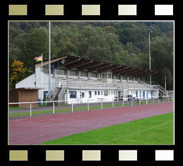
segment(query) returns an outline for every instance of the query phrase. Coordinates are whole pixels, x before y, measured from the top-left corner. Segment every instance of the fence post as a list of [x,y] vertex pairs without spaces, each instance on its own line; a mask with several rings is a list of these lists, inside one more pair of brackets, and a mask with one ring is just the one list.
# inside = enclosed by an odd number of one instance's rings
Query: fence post
[[122,100],[123,106],[124,108],[124,97]]
[[87,99],[88,109],[89,112],[89,103]]
[[131,101],[131,106],[133,106],[133,98]]
[[154,97],[153,99],[153,105],[154,103]]
[[101,98],[101,109],[103,109],[103,100]]
[[146,99],[146,106],[148,103],[148,99]]
[[53,100],[53,114],[55,114],[55,104]]
[[114,109],[114,100],[112,98],[112,106]]
[[72,101],[72,113],[73,111],[73,99]]
[[140,104],[141,100],[139,99],[139,106],[141,103]]
[[32,103],[30,101],[30,117],[32,117]]

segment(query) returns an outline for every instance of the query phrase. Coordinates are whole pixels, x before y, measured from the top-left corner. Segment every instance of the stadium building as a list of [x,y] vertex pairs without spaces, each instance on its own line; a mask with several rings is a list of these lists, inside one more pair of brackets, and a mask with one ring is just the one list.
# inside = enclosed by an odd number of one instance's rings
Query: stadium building
[[152,74],[156,74],[158,72],[151,70],[146,70],[138,68],[105,62],[88,59],[67,55],[57,57],[50,59],[51,73],[49,78],[49,61],[45,60],[35,63],[35,73],[24,79],[16,84],[16,88],[35,88],[39,89],[38,96],[41,99],[45,98],[51,101],[58,101],[67,100],[67,104],[74,103],[85,103],[89,100],[91,102],[97,102],[101,100],[107,101],[118,100],[117,98],[123,98],[123,100],[128,100],[129,95],[136,99],[146,99],[157,98],[159,97],[159,93],[165,90],[160,86],[154,85],[150,85],[142,81],[141,78],[148,75]]

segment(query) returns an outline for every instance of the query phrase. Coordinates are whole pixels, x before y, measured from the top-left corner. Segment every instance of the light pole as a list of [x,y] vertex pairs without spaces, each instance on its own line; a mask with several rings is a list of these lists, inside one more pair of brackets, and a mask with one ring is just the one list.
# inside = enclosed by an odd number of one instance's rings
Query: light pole
[[50,62],[51,58],[51,24],[49,20],[49,92],[51,88],[51,84],[50,86],[51,82],[50,80],[51,78],[51,66]]
[[[150,36],[151,32],[154,32],[152,31],[153,27],[151,26],[149,26],[149,70],[151,70],[151,53],[150,40]],[[151,84],[151,73],[150,75],[150,86]]]

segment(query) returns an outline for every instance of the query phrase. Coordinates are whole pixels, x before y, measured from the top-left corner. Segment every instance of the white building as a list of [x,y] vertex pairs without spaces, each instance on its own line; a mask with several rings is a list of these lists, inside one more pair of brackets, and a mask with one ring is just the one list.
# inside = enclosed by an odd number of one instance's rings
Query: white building
[[16,84],[16,88],[20,88],[24,87],[31,88],[42,88],[39,91],[39,99],[47,98],[47,100],[67,100],[67,103],[85,103],[88,99],[91,102],[96,102],[101,100],[107,101],[111,101],[117,98],[123,97],[124,101],[128,99],[128,95],[131,95],[135,98],[142,99],[159,98],[159,90],[158,86],[153,86],[141,81],[140,78],[146,75],[158,73],[151,70],[145,70],[137,68],[104,62],[66,55],[51,59],[51,76],[49,82],[49,61],[45,59],[42,63],[40,62],[35,63],[35,73],[24,79]]

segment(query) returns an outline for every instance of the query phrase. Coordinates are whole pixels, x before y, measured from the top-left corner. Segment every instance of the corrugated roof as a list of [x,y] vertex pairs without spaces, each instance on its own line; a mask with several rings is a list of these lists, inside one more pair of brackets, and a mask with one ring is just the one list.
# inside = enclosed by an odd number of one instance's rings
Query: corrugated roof
[[[50,60],[55,62],[58,58],[59,64],[59,66],[61,65],[66,67],[66,68],[70,70],[74,68],[78,68],[79,71],[86,70],[91,71],[89,72],[94,72],[96,71],[100,73],[109,71],[116,75],[123,75],[128,76],[141,77],[143,76],[157,73],[157,71],[149,70],[145,70],[140,68],[136,68],[128,66],[121,65],[119,64],[115,64],[107,62],[98,61],[90,59],[68,55],[64,55],[56,57],[55,57]],[[65,59],[65,63],[63,64],[60,63],[61,62],[61,58],[63,58]],[[48,61],[48,59],[47,59],[43,61],[44,62]],[[55,63],[55,67],[57,67],[57,63]],[[40,63],[42,62],[36,62],[35,64]]]

